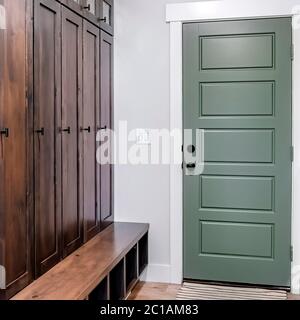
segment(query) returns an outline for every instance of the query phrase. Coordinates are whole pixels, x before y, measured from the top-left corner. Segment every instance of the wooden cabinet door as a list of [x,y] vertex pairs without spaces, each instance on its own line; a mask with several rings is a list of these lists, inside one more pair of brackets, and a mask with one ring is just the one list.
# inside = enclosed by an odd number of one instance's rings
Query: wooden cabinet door
[[84,219],[85,241],[89,240],[100,231],[100,187],[99,174],[100,168],[96,161],[96,138],[97,126],[99,126],[99,103],[99,93],[100,89],[99,82],[100,75],[99,62],[100,58],[99,51],[100,30],[88,22],[84,20],[83,29],[83,125],[81,129],[83,137],[83,197],[83,211]]
[[40,276],[47,271],[60,260],[61,255],[60,248],[60,229],[61,207],[60,203],[61,187],[61,138],[59,130],[61,118],[60,114],[61,106],[61,46],[60,37],[61,7],[58,2],[50,0],[37,0],[35,4],[34,35],[34,61],[35,65],[34,72],[34,131],[35,151],[34,155],[35,169],[35,220],[36,276]]
[[[32,214],[32,184],[31,175],[32,145],[31,140],[32,136],[27,129],[31,127],[30,119],[32,114],[31,100],[31,87],[29,79],[28,61],[26,57],[31,53],[27,49],[31,43],[26,36],[31,34],[30,28],[26,23],[26,17],[29,8],[27,1],[17,0],[1,0],[0,4],[6,9],[6,29],[0,31],[0,120],[1,131],[0,140],[0,266],[1,270],[0,279],[0,299],[7,299],[26,286],[32,279],[32,268],[31,249],[32,239],[31,234]],[[28,99],[25,97],[28,92]]]
[[[101,128],[113,129],[113,38],[101,30],[101,64],[100,62],[101,70],[101,89],[100,93],[101,99],[101,114],[100,118],[101,124]],[[103,229],[113,222],[114,217],[113,212],[114,212],[113,203],[113,164],[103,164],[101,168],[101,228]]]
[[81,158],[82,152],[81,148],[82,144],[80,131],[82,103],[82,18],[63,6],[62,8],[62,126],[61,130],[62,138],[62,217],[63,239],[63,255],[66,256],[76,249],[82,244],[83,238],[83,226],[82,205],[81,196],[82,198],[81,184]]
[[114,34],[114,0],[100,0],[100,25],[101,29],[112,35]]

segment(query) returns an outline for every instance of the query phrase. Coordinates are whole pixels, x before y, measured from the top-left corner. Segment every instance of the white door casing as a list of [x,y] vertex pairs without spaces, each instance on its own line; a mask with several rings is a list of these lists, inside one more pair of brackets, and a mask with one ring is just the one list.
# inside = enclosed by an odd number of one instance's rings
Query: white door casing
[[[293,140],[294,150],[292,202],[292,242],[294,254],[291,273],[292,275],[292,292],[300,294],[300,195],[300,177],[300,127],[296,125],[296,119],[300,119],[300,91],[295,88],[300,88],[300,2],[292,0],[266,0],[262,1],[256,0],[225,0],[221,1],[206,1],[190,3],[167,4],[166,20],[170,25],[170,132],[174,129],[182,129],[182,25],[183,22],[192,21],[209,21],[222,20],[277,17],[281,17],[288,16],[293,18],[293,37],[294,49],[293,72]],[[181,283],[183,278],[183,197],[182,170],[180,165],[170,164],[170,254],[171,258],[170,265],[170,278],[172,283]]]

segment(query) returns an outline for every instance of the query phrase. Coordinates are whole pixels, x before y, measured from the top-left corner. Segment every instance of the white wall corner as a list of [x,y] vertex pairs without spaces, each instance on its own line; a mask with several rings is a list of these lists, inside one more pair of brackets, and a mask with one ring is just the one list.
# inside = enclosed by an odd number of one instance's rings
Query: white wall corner
[[146,269],[141,276],[141,281],[149,282],[166,283],[170,283],[170,272],[171,268],[170,265],[156,264],[149,264]]

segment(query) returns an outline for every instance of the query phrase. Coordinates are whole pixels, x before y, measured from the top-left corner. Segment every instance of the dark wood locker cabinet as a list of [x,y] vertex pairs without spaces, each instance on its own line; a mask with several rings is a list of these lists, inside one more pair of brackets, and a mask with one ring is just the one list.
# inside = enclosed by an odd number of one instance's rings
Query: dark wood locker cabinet
[[[102,130],[109,129],[113,129],[113,37],[102,31],[101,32],[101,60],[100,64],[101,68],[100,75],[101,73],[101,88],[100,92],[101,102],[101,112],[100,121]],[[113,222],[114,218],[113,195],[113,190],[114,186],[113,184],[114,168],[112,164],[102,164],[101,169],[101,229],[104,229]],[[111,150],[113,150],[113,145],[111,145]]]
[[64,257],[80,247],[83,241],[82,183],[81,179],[82,175],[82,134],[80,134],[80,125],[82,122],[82,38],[83,22],[82,18],[74,13],[70,10],[62,6],[62,125],[61,129],[62,141],[62,232],[63,254]]
[[[99,165],[96,161],[97,142],[96,135],[99,130],[113,129],[113,38],[107,33],[100,30],[102,9],[102,0],[96,0],[95,13],[92,20],[91,14],[74,13],[80,7],[69,0],[60,1],[48,0],[0,0],[6,11],[7,29],[0,32],[0,215],[0,299],[8,299],[26,286],[36,277],[40,276],[64,258],[113,222],[113,164]],[[106,31],[112,33],[112,0],[107,0],[111,7],[107,14],[111,15]],[[66,4],[70,4],[73,10],[67,9]]]
[[36,268],[35,272],[36,276],[40,276],[60,261],[61,255],[60,243],[61,225],[61,135],[59,131],[61,115],[61,40],[60,36],[61,24],[61,7],[58,2],[51,0],[35,0],[34,15],[34,126],[35,133],[34,138],[35,189],[35,240]]
[[100,30],[96,27],[87,21],[83,21],[83,114],[83,124],[81,131],[83,135],[83,150],[82,154],[83,160],[83,204],[84,226],[85,241],[88,241],[100,231],[100,168],[96,161],[96,135],[99,124],[99,106],[100,102],[99,97],[100,86],[99,84],[100,76],[99,72],[100,54]]
[[31,32],[29,24],[31,13],[30,1],[21,0],[0,0],[0,4],[6,8],[6,30],[0,30],[0,128],[1,132],[0,137],[0,299],[8,299],[32,281],[32,239],[33,231],[31,227],[33,223],[32,218],[32,205],[33,201],[32,192],[32,135],[31,131],[32,127],[32,75],[29,70],[31,59]]

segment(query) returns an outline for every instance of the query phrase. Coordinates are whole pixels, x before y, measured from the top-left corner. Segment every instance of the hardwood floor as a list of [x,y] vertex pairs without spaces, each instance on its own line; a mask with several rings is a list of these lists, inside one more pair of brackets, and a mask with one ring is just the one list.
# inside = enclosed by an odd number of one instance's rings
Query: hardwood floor
[[[140,282],[135,288],[130,296],[128,300],[175,300],[177,292],[180,287],[179,285],[168,284],[164,283],[152,283]],[[289,294],[288,296],[288,300],[300,300],[300,295],[295,295]]]
[[134,289],[128,300],[175,300],[176,298],[177,291],[179,290],[180,286],[181,285],[175,285],[163,283],[151,283],[141,282],[137,284],[137,285]]

